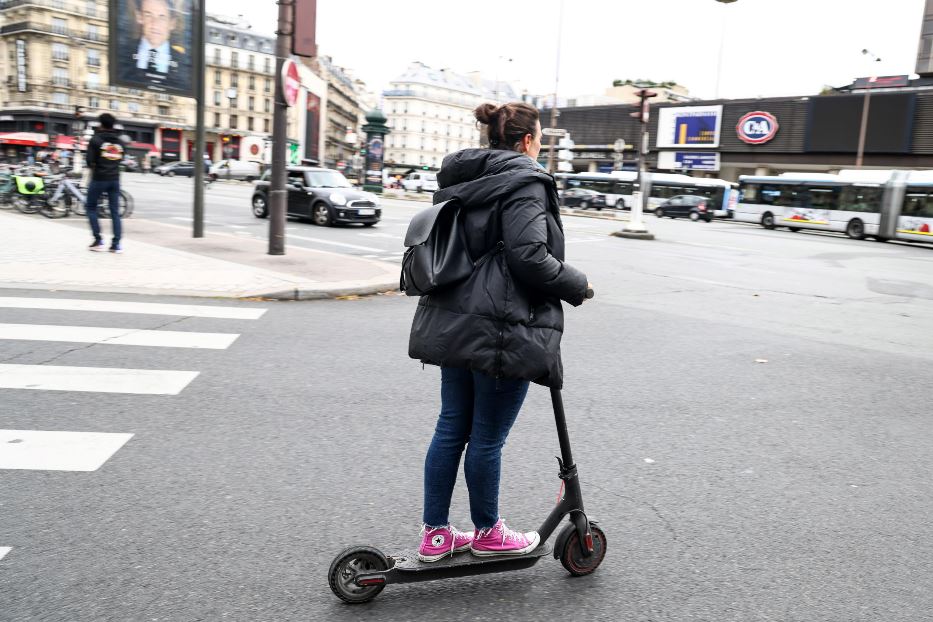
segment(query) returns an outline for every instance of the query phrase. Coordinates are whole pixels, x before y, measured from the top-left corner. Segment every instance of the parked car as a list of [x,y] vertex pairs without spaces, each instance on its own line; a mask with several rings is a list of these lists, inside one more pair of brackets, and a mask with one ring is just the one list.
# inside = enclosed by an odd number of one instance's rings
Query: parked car
[[190,177],[194,175],[194,164],[191,162],[173,162],[161,165],[155,168],[153,171],[161,176],[186,176]]
[[578,188],[570,188],[563,191],[561,195],[561,201],[564,206],[571,207],[578,207],[582,209],[587,209],[591,207],[601,210],[607,206],[606,196],[594,190]]
[[[353,188],[348,180],[338,171],[330,169],[311,167],[290,166],[287,170],[287,215],[296,217],[309,218],[316,224],[322,226],[341,224],[360,223],[367,227],[378,223],[381,217],[381,210],[376,195]],[[252,213],[258,218],[264,218],[268,216],[269,176],[271,171],[266,171],[254,185],[252,200]]]
[[412,172],[402,182],[403,188],[407,191],[413,191],[420,192],[425,191],[430,192],[434,192],[438,190],[437,178],[435,173],[421,172]]
[[139,164],[136,158],[127,156],[121,162],[121,166],[124,171],[129,172],[135,172],[139,170]]
[[667,216],[672,218],[683,217],[687,217],[694,221],[703,220],[706,222],[712,222],[714,215],[712,210],[709,206],[709,202],[705,197],[693,195],[678,195],[668,199],[660,204],[655,210],[655,215],[660,218]]
[[228,159],[222,160],[210,167],[209,175],[214,179],[234,179],[250,181],[256,180],[260,178],[260,168],[259,164],[255,162]]

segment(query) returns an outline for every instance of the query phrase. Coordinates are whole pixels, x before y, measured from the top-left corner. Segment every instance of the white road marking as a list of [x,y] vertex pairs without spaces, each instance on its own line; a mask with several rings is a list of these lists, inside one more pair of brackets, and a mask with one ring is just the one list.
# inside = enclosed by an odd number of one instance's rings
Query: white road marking
[[393,239],[397,239],[399,240],[404,239],[404,236],[394,235],[385,233],[377,232],[371,233],[361,233],[360,236],[371,237],[386,238]]
[[294,235],[292,235],[288,238],[320,243],[361,250],[379,252],[384,252],[386,249],[363,246],[347,243],[333,241],[324,239],[307,237]]
[[0,339],[104,344],[119,345],[214,349],[226,349],[238,338],[237,334],[170,331],[117,328],[27,324],[0,323]]
[[142,314],[231,319],[254,320],[260,318],[267,310],[263,308],[245,308],[229,306],[189,305],[102,300],[80,299],[5,297],[0,296],[0,308],[42,309],[55,310],[85,311]]
[[[104,433],[0,429],[0,469],[44,470],[65,471],[95,471],[101,466],[134,435],[127,433]],[[6,551],[0,548],[0,558],[10,550],[7,546]]]
[[604,242],[608,240],[608,237],[604,238],[588,238],[567,240],[566,243],[568,244],[583,243],[600,242]]
[[0,389],[23,389],[138,394],[177,395],[192,381],[198,376],[199,372],[193,371],[146,370],[136,369],[34,365],[0,364]]
[[5,556],[5,555],[9,553],[12,549],[11,547],[0,547],[0,560],[2,560]]

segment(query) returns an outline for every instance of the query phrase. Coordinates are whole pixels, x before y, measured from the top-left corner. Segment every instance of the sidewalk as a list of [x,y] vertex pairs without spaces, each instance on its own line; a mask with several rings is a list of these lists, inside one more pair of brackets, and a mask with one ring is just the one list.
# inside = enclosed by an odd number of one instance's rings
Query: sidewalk
[[[12,212],[0,212],[0,229],[4,232],[5,244],[0,253],[0,288],[11,288],[239,298],[252,297],[293,300],[369,294],[398,289],[399,265],[323,251],[289,247],[285,256],[268,256],[265,242],[209,231],[200,239],[191,238],[190,229],[134,218],[124,220],[126,242],[124,254],[87,251],[91,236],[85,227]],[[109,232],[109,221],[103,221],[104,232]]]

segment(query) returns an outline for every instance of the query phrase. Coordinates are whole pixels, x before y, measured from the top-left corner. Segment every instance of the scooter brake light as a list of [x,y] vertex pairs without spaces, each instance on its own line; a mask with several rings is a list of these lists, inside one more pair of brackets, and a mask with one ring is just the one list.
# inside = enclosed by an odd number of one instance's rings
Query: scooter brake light
[[593,552],[594,551],[592,534],[588,532],[585,537],[585,543],[586,547],[589,552]]

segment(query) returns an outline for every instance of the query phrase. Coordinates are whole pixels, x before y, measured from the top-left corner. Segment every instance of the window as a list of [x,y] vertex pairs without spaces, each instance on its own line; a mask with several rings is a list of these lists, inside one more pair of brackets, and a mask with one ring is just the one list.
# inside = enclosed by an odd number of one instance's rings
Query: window
[[253,71],[255,71],[255,56],[251,54],[248,58],[248,70]]
[[100,77],[98,73],[90,72],[87,75],[87,88],[97,90],[100,86]]
[[271,100],[267,98],[264,103],[264,112],[269,113],[271,110]]
[[213,63],[216,65],[220,65],[222,61],[221,60],[221,50],[218,48],[214,48],[213,53]]
[[94,41],[100,41],[101,37],[99,31],[98,26],[94,24],[87,24],[87,39]]
[[138,113],[140,108],[138,103],[136,102],[130,102],[128,105],[128,111],[132,113]]
[[109,102],[109,106],[110,110],[119,110],[119,101],[117,100],[110,100]]
[[214,124],[213,122],[214,127],[218,127],[218,129],[221,125],[221,114],[216,112],[214,114]]
[[255,76],[251,74],[248,78],[248,86],[249,90],[255,90]]
[[264,69],[265,73],[271,73],[272,71],[271,63],[271,59],[267,57],[264,60]]
[[839,206],[840,187],[815,187],[811,186],[808,193],[809,197],[809,207],[822,210],[836,210]]
[[266,93],[270,93],[271,91],[271,80],[268,78],[265,79],[264,88],[264,92]]
[[253,96],[249,96],[248,101],[248,109],[251,111],[255,110],[254,103],[255,105],[255,99]]
[[100,108],[100,102],[99,98],[95,96],[91,96],[90,98],[89,96],[89,108],[96,109]]
[[86,15],[92,17],[96,17],[97,13],[97,0],[86,0]]
[[158,106],[158,114],[162,116],[167,116],[170,114],[170,110],[168,106],[163,105],[159,105],[161,106]]
[[269,133],[270,129],[270,123],[269,119],[264,119],[263,122],[264,130],[262,130],[266,133]]
[[67,20],[60,18],[53,17],[51,25],[52,32],[56,34],[67,34]]
[[69,60],[69,50],[68,46],[62,43],[57,42],[52,44],[52,56],[53,60],[65,61]]
[[237,97],[233,97],[228,99],[230,108],[237,108],[238,106],[238,99]]
[[210,37],[211,41],[219,42],[222,41],[222,37],[220,33],[216,30],[212,30],[210,33]]
[[248,117],[247,121],[248,121],[247,125],[247,129],[250,131],[254,131],[254,117]]
[[859,186],[851,186],[843,190],[840,199],[840,209],[847,211],[878,213],[881,211],[883,192],[883,188],[879,187]]
[[235,115],[231,114],[229,118],[229,129],[237,129],[238,124],[238,120],[237,115]]
[[220,106],[222,101],[221,97],[221,92],[215,90],[214,93],[214,105],[216,106]]
[[87,49],[87,65],[90,67],[101,67],[101,60],[100,51],[95,49]]
[[222,84],[222,75],[220,71],[219,70],[215,70],[214,75],[214,82],[215,86],[221,86]]
[[52,80],[53,84],[60,86],[68,86],[69,82],[69,71],[65,68],[57,67],[52,69]]
[[231,67],[235,69],[239,68],[238,56],[238,52],[236,51],[232,51],[231,54]]
[[234,73],[232,73],[230,77],[230,81],[231,87],[235,87],[234,88],[238,87],[238,74]]
[[67,105],[69,102],[69,98],[67,94],[59,92],[52,93],[52,99],[53,103],[61,105]]

